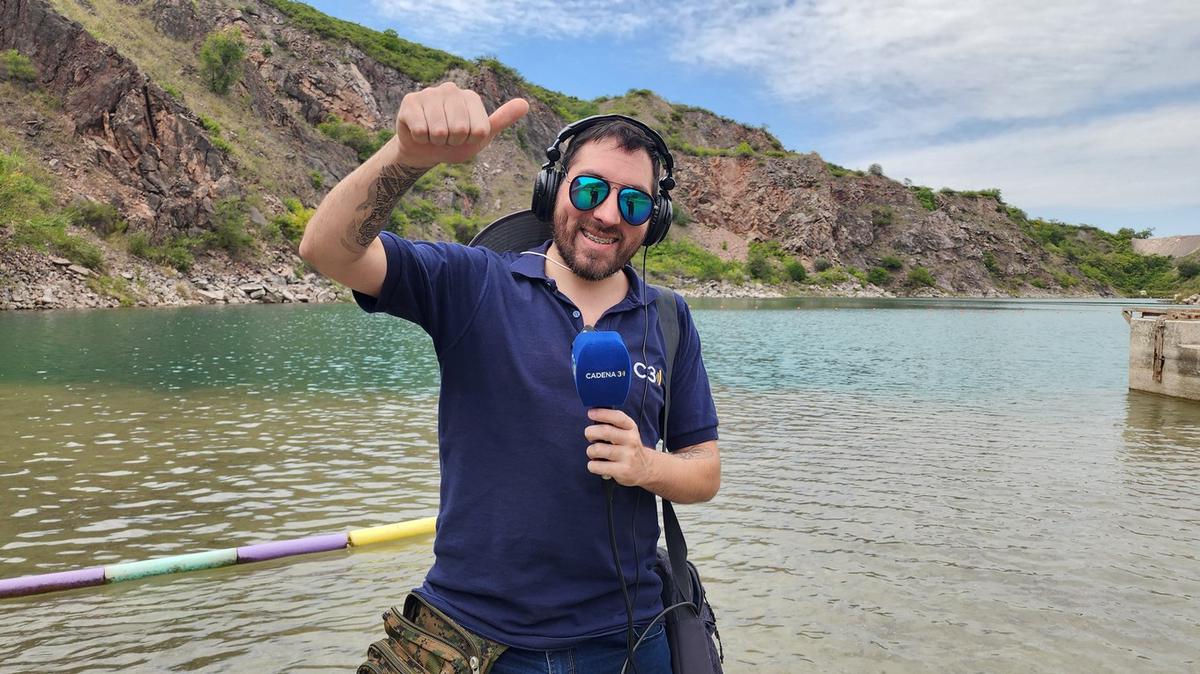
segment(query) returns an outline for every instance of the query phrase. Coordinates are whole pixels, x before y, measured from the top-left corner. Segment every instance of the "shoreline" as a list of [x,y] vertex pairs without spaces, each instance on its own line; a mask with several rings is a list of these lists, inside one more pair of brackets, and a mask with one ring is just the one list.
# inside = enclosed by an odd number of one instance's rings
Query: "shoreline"
[[[288,304],[352,302],[350,290],[316,273],[291,249],[282,247],[263,251],[252,259],[235,259],[217,251],[204,255],[186,273],[125,254],[110,251],[104,271],[96,271],[32,249],[5,252],[0,269],[0,311],[26,311],[136,307],[172,307],[227,304]],[[955,293],[939,287],[889,289],[853,281],[827,286],[792,283],[766,284],[756,281],[737,284],[726,281],[697,281],[677,279],[664,283],[685,298],[772,299],[795,297],[828,298],[884,298],[917,299],[942,298],[977,299],[1120,299],[1121,295],[1041,292],[1017,295],[990,288]],[[1200,304],[1200,294],[1185,298],[1127,297],[1131,302],[1172,300],[1181,304]]]

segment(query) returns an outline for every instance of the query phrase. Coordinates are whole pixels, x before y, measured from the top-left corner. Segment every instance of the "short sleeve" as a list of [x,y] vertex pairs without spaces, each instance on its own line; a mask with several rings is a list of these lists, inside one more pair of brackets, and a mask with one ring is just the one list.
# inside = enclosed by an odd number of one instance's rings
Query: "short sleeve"
[[466,330],[479,306],[486,288],[489,271],[495,262],[486,250],[441,242],[416,242],[404,239],[385,230],[379,235],[386,254],[387,270],[379,296],[375,297],[354,291],[354,298],[360,308],[370,313],[383,312],[408,320],[422,327],[432,338],[435,346],[439,351],[457,340]]
[[677,297],[677,304],[679,313],[680,339],[671,374],[671,402],[667,427],[666,447],[673,451],[718,439],[718,420],[707,374],[703,361],[700,338],[686,303]]

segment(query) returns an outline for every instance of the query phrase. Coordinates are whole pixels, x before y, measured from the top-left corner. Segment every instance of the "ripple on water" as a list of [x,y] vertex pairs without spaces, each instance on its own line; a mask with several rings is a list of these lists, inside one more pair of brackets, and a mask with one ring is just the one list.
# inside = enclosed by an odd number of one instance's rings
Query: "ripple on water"
[[[1124,392],[1125,326],[1110,306],[886,303],[877,310],[850,303],[834,308],[695,312],[722,421],[723,487],[714,503],[677,509],[720,620],[729,671],[1050,672],[1189,671],[1200,667],[1194,643],[1200,628],[1200,426],[1195,406]],[[24,355],[21,386],[0,388],[0,443],[16,448],[0,455],[0,492],[13,515],[0,519],[0,564],[19,573],[53,571],[344,530],[429,515],[437,509],[436,368],[427,339],[392,320],[362,320],[348,307],[317,307],[308,312],[256,307],[256,311],[129,312],[119,330],[88,313],[87,381],[69,382],[76,344],[66,343],[52,360]],[[53,661],[58,671],[324,671],[354,667],[379,634],[378,613],[420,582],[431,560],[430,540],[425,539],[7,601],[0,617],[0,672],[33,671]],[[50,344],[59,330],[0,330],[26,344]],[[108,349],[110,344],[140,345],[136,357]]]

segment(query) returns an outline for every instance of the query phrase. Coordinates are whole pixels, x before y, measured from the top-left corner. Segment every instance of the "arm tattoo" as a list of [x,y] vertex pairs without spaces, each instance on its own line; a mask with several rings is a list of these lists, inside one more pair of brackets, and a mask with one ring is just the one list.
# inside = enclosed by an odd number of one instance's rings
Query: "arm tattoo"
[[399,164],[391,164],[384,167],[379,176],[369,188],[366,200],[356,208],[356,213],[362,214],[362,220],[352,226],[343,239],[344,246],[353,251],[359,252],[371,243],[386,226],[391,212],[401,198],[428,169],[411,167]]

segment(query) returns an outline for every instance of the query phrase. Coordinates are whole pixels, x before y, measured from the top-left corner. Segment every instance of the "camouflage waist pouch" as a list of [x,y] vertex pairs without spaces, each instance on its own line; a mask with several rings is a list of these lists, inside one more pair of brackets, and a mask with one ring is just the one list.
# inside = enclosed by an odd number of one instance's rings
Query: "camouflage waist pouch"
[[486,674],[508,646],[474,635],[414,593],[409,593],[402,612],[393,607],[383,614],[384,627],[387,637],[368,646],[367,661],[358,667],[357,674]]

